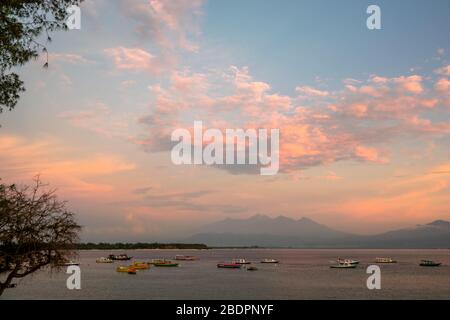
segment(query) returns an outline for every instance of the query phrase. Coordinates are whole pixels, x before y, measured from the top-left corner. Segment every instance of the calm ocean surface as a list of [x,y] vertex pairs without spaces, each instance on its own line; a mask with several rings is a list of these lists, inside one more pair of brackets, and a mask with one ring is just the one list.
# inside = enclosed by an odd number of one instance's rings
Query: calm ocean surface
[[[0,299],[450,299],[450,250],[386,250],[290,249],[216,249],[212,250],[152,250],[104,251],[96,250],[79,252],[82,286],[82,290],[67,290],[66,285],[67,275],[63,272],[42,271],[16,282],[19,286],[7,290]],[[126,252],[137,261],[159,258],[173,259],[176,254],[199,256],[199,261],[180,261],[179,268],[156,268],[139,271],[137,275],[131,275],[115,272],[117,265],[126,265],[128,262],[116,262],[112,264],[96,264],[95,259],[109,254]],[[391,257],[400,262],[396,264],[381,264],[381,290],[368,290],[366,286],[366,267],[374,262],[375,257]],[[250,260],[260,270],[252,272],[243,269],[217,269],[216,263],[242,257]],[[361,260],[357,269],[329,269],[330,262],[338,257],[345,257]],[[420,259],[428,259],[442,262],[443,266],[435,268],[418,266]],[[264,264],[258,263],[262,258],[275,258],[280,260],[280,265]]]

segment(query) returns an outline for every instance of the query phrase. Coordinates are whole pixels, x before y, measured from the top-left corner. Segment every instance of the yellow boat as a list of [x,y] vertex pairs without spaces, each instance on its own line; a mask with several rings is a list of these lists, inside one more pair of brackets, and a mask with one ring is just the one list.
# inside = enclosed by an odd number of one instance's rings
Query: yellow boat
[[118,272],[121,272],[131,274],[136,274],[136,268],[128,266],[129,267],[122,266],[120,266],[116,268],[117,273]]
[[130,267],[135,269],[142,270],[149,269],[150,267],[151,266],[147,263],[143,262],[134,262]]

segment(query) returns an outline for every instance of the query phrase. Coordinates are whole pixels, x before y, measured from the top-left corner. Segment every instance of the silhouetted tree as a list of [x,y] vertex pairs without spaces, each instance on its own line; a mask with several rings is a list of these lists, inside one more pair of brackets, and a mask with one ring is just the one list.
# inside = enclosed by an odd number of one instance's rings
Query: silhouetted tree
[[32,186],[17,187],[16,185],[10,185],[0,184],[0,295],[10,286],[14,278],[22,278],[46,266],[55,267],[59,266],[68,260],[74,253],[73,248],[78,238],[78,234],[81,228],[76,222],[73,213],[67,210],[65,202],[58,200],[55,194],[55,190],[49,190],[45,187],[37,176]]
[[[41,52],[47,54],[47,49],[45,44],[51,41],[50,32],[58,30],[63,30],[67,29],[66,22],[68,15],[66,9],[71,5],[78,5],[84,0],[0,0],[0,113],[5,109],[10,110],[14,108],[18,101],[20,93],[25,90],[24,84],[16,73],[10,71],[12,68],[23,65],[31,59],[37,58]],[[48,60],[43,66],[48,67]],[[39,42],[42,38],[44,43]]]

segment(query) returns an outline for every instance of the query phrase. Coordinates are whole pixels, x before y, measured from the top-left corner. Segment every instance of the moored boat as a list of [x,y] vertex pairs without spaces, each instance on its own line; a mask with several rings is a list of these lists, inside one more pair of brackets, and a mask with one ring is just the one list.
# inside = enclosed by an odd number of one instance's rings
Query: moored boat
[[153,265],[156,267],[178,267],[179,264],[168,260],[162,260],[164,261],[154,262],[153,261]]
[[248,267],[247,270],[248,271],[256,271],[259,269],[253,266],[252,267]]
[[133,257],[129,257],[127,254],[123,254],[115,255],[111,254],[107,257],[112,260],[117,260],[122,261],[131,260],[132,258]]
[[337,260],[338,264],[348,264],[355,265],[359,264],[359,261],[358,260],[348,259],[344,259],[338,258]]
[[223,268],[236,269],[241,268],[242,264],[232,263],[218,263],[217,266],[219,268]]
[[113,263],[113,260],[109,258],[101,257],[96,259],[96,263]]
[[279,263],[279,261],[275,259],[264,259],[260,262],[263,263],[271,263],[275,264]]
[[330,268],[340,268],[345,269],[356,268],[357,266],[357,264],[345,263],[340,263],[336,265],[331,265]]
[[136,274],[136,268],[128,266],[120,266],[116,268],[117,273],[118,272],[132,274]]
[[429,267],[437,267],[441,265],[441,263],[432,261],[430,260],[421,260],[420,266]]
[[190,261],[194,261],[199,259],[195,256],[190,256],[180,255],[176,255],[175,258],[175,260]]
[[396,263],[398,262],[389,257],[380,257],[382,258],[377,257],[375,260],[376,263]]
[[130,267],[135,269],[142,270],[149,269],[150,267],[151,266],[147,263],[143,262],[134,262]]
[[241,258],[236,258],[232,260],[232,263],[237,264],[243,265],[246,264],[251,264],[251,262],[246,260],[247,259]]

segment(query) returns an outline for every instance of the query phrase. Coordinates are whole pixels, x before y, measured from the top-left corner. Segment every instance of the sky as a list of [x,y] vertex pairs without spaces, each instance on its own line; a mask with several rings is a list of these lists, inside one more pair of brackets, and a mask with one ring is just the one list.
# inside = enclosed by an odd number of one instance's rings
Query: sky
[[[148,241],[181,239],[202,225],[226,218],[245,218],[258,214],[296,218],[307,217],[336,229],[361,234],[370,234],[450,218],[450,2],[445,0],[336,1],[176,0],[96,0],[84,2],[81,7],[81,29],[53,34],[49,48],[49,69],[43,69],[44,56],[17,69],[27,89],[14,110],[0,115],[0,174],[2,181],[29,184],[35,174],[58,190],[59,198],[66,200],[83,226],[82,241]],[[206,128],[280,128],[280,172],[273,176],[262,176],[244,166],[173,165],[170,156],[172,131],[177,128],[192,128],[194,120],[202,120]],[[373,3],[381,8],[381,30],[368,30],[366,9]]]

